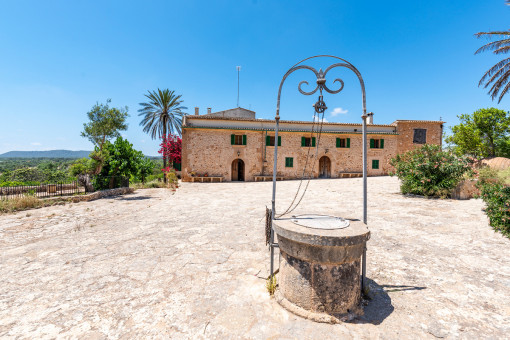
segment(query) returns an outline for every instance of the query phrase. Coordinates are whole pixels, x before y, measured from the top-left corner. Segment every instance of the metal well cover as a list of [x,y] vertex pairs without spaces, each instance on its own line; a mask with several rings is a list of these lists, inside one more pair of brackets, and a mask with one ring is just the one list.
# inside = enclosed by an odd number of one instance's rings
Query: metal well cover
[[334,229],[342,229],[348,227],[350,224],[349,220],[339,217],[324,215],[308,214],[302,215],[292,216],[292,222],[298,225],[310,228],[331,230]]

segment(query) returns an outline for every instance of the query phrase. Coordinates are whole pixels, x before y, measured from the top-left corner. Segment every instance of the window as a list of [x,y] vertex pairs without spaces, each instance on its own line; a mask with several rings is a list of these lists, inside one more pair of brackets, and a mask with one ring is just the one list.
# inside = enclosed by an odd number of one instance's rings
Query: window
[[293,167],[293,158],[291,157],[286,157],[285,160],[285,167]]
[[373,149],[383,149],[384,147],[384,139],[370,139],[370,148]]
[[302,137],[301,140],[301,146],[304,147],[315,147],[316,143],[316,138],[314,137]]
[[350,138],[336,138],[336,147],[339,148],[350,148]]
[[414,129],[413,143],[416,144],[425,144],[426,142],[426,129]]
[[246,145],[246,141],[247,141],[246,135],[238,135],[232,134],[231,137],[231,145]]
[[372,169],[379,169],[379,160],[372,160]]
[[[266,136],[266,146],[275,146],[275,136]],[[278,146],[281,146],[281,136],[278,136]]]

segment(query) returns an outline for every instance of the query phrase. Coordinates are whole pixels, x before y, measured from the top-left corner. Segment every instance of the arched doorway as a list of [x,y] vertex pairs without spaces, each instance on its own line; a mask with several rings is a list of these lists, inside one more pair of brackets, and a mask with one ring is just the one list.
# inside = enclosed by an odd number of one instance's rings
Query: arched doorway
[[331,163],[330,159],[326,156],[324,156],[320,158],[319,163],[319,178],[331,178]]
[[235,159],[232,163],[232,181],[244,181],[244,170],[245,166],[244,165],[244,161],[241,159]]

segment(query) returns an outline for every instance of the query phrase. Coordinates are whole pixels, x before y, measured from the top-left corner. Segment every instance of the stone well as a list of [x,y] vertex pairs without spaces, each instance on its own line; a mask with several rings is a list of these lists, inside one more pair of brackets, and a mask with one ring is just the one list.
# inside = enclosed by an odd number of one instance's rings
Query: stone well
[[336,217],[316,215],[302,215],[272,221],[277,236],[280,252],[279,289],[276,293],[277,301],[284,307],[295,314],[315,321],[335,323],[349,319],[356,315],[362,315],[363,311],[361,307],[361,279],[360,274],[361,259],[365,245],[370,236],[368,228],[360,221],[346,220]]

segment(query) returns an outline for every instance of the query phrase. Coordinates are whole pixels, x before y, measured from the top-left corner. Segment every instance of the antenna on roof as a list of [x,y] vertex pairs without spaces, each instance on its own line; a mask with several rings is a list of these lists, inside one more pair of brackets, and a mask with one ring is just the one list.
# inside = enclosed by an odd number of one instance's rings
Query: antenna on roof
[[239,76],[241,68],[241,66],[236,66],[237,71],[238,75],[238,86],[237,101],[237,107],[239,107]]

